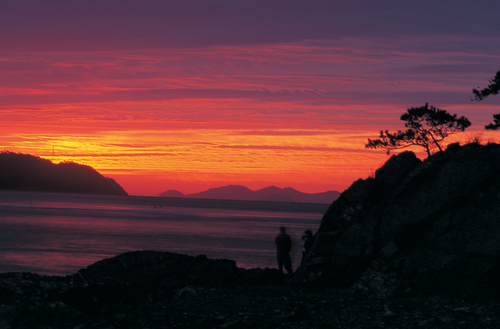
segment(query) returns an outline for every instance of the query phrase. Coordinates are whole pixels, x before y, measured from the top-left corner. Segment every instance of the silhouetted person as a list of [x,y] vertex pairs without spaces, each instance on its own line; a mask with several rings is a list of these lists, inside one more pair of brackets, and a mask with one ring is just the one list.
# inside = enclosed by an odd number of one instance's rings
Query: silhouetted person
[[302,245],[302,257],[301,264],[303,264],[305,258],[311,249],[314,241],[314,238],[311,230],[306,230],[302,236],[301,247]]
[[291,240],[290,236],[286,234],[286,230],[283,226],[279,228],[280,232],[275,238],[275,242],[277,250],[277,257],[279,269],[283,273],[283,265],[288,273],[288,274],[292,274],[292,266],[290,256],[289,254],[291,249]]

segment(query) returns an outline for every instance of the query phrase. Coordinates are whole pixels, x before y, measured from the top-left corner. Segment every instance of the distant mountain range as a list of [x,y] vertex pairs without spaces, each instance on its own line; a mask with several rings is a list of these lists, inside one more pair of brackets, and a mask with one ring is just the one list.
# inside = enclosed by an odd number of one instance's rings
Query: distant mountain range
[[230,185],[216,188],[212,188],[203,192],[184,195],[184,194],[176,190],[169,190],[158,195],[161,197],[165,197],[215,199],[238,200],[268,201],[283,202],[317,203],[330,204],[340,196],[340,192],[336,191],[330,191],[319,193],[304,193],[290,187],[284,188],[280,188],[273,186],[268,187],[255,191],[253,191],[244,186],[238,185]]
[[62,162],[58,164],[54,164],[49,160],[26,154],[7,152],[0,152],[0,189],[21,190],[55,192],[93,194],[120,195],[128,195],[124,189],[111,178],[104,177],[92,167],[71,162]]

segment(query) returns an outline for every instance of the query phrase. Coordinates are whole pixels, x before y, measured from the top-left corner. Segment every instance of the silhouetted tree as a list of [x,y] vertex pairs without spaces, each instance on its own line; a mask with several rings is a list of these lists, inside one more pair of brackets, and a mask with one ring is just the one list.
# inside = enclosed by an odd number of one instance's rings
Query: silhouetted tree
[[488,130],[496,130],[500,128],[500,113],[493,115],[494,121],[494,122],[487,125],[484,127]]
[[379,138],[374,140],[368,139],[368,143],[364,146],[367,148],[386,148],[388,155],[391,150],[404,148],[412,146],[419,146],[424,148],[428,155],[431,155],[431,151],[435,148],[442,152],[440,143],[448,136],[457,132],[463,131],[471,125],[470,121],[465,117],[458,118],[456,114],[452,115],[446,111],[433,107],[426,103],[423,107],[409,108],[406,113],[401,116],[401,120],[406,121],[405,126],[408,130],[404,131],[400,130],[391,134],[389,131],[381,131]]
[[[475,88],[471,90],[475,95],[475,100],[479,102],[490,95],[495,95],[499,93],[500,89],[500,69],[493,79],[488,81],[490,84],[486,88],[479,90]],[[500,128],[500,114],[493,114],[494,122],[484,127],[488,130],[496,130]]]
[[486,88],[479,90],[475,88],[473,89],[472,90],[475,95],[475,100],[478,101],[482,101],[482,100],[490,95],[495,95],[499,93],[500,89],[500,71],[498,71],[493,79],[488,81],[490,84]]

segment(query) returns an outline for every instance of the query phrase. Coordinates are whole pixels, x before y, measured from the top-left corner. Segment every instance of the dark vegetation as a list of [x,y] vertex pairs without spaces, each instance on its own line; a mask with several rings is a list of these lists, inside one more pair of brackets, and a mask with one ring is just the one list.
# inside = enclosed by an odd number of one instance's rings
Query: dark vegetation
[[[475,95],[475,101],[482,101],[487,97],[491,95],[497,95],[500,90],[500,71],[498,71],[493,79],[489,80],[489,85],[485,88],[480,90],[475,88],[472,90]],[[498,130],[500,127],[500,113],[493,115],[494,122],[484,127],[488,130]]]
[[475,100],[477,101],[481,101],[487,97],[491,95],[495,95],[499,93],[500,89],[500,71],[498,71],[495,76],[495,77],[490,80],[489,81],[489,85],[485,88],[481,89],[477,89],[475,88],[472,90],[475,96]]
[[22,190],[56,192],[94,194],[127,195],[123,188],[112,179],[103,176],[90,166],[83,165],[72,162],[63,162],[56,165],[49,160],[30,155],[7,152],[0,152],[0,189]]
[[[429,157],[433,153],[436,148],[440,153],[443,149],[441,144],[444,139],[450,135],[458,132],[462,132],[472,124],[467,118],[463,116],[459,118],[456,114],[451,115],[446,111],[430,106],[427,103],[421,107],[408,109],[407,112],[400,117],[401,120],[406,121],[405,126],[408,129],[404,131],[400,130],[396,132],[380,131],[380,135],[378,139],[369,139],[364,148],[383,148],[387,150],[387,155],[392,150],[406,148],[412,146],[418,146],[423,147]],[[483,89],[473,88],[474,100],[481,101],[491,95],[497,95],[500,90],[500,71],[498,71],[495,76],[489,81],[489,85]],[[500,113],[493,115],[494,121],[484,127],[487,130],[496,130],[500,128]]]
[[412,146],[419,146],[424,148],[429,157],[434,149],[442,151],[441,142],[448,136],[457,132],[462,132],[471,125],[470,121],[463,116],[459,118],[456,114],[452,115],[445,111],[432,106],[427,103],[421,107],[408,109],[406,113],[402,115],[400,119],[406,122],[404,127],[409,128],[404,131],[400,130],[396,132],[392,133],[388,131],[380,131],[380,138],[375,140],[368,139],[368,143],[364,146],[367,148],[386,148],[389,155],[390,150],[406,148]]

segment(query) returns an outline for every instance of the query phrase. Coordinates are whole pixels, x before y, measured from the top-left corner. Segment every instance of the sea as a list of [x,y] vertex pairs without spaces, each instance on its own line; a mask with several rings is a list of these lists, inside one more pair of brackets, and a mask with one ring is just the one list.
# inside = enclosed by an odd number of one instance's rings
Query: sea
[[301,254],[300,243],[303,232],[308,229],[316,233],[328,204],[175,198],[132,196],[109,196],[0,190],[0,272],[30,272],[45,275],[70,275],[100,260],[130,251],[143,250],[155,250],[192,255],[205,255],[209,258],[234,260],[239,268],[277,268],[274,240],[281,226],[285,226],[292,239],[291,257],[294,269],[300,264]]

